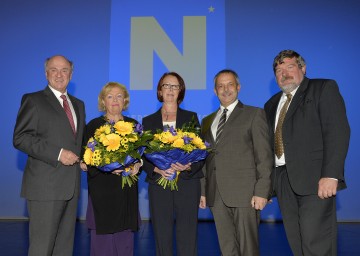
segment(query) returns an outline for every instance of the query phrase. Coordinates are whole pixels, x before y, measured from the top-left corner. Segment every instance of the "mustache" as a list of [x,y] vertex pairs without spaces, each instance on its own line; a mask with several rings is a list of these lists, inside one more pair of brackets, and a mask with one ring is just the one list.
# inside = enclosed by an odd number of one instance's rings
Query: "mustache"
[[293,76],[285,76],[281,78],[281,82],[283,82],[287,80],[292,80],[293,78]]
[[225,96],[230,96],[232,93],[228,91],[224,92],[220,95]]

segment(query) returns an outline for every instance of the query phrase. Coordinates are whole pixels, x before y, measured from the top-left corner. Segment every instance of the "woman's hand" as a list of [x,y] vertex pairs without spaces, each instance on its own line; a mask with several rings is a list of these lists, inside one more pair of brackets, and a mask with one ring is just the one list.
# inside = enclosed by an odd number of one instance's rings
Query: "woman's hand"
[[135,164],[134,165],[130,172],[131,174],[131,176],[133,176],[137,174],[138,174],[139,171],[142,165],[142,164],[143,163],[139,162]]
[[186,171],[187,171],[191,169],[191,163],[188,163],[184,165],[180,163],[176,162],[176,163],[171,164],[171,168],[175,171],[181,171],[179,172]]
[[173,174],[174,176],[175,171],[174,169],[170,167],[170,168],[166,170],[162,170],[156,167],[155,166],[154,172],[155,172],[159,174],[164,178],[168,178],[172,176]]
[[125,170],[115,170],[110,173],[117,175],[118,176],[122,175],[120,174]]

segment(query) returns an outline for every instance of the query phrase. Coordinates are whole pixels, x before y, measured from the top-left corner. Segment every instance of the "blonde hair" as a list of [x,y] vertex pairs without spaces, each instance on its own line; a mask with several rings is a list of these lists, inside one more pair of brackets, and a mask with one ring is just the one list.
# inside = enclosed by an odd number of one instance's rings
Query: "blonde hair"
[[98,110],[103,112],[106,111],[105,105],[104,104],[104,100],[106,96],[111,90],[115,88],[119,88],[124,94],[124,103],[123,110],[129,109],[128,108],[130,101],[130,96],[128,91],[125,85],[121,84],[117,82],[108,82],[108,83],[104,85],[104,86],[101,90],[98,97]]

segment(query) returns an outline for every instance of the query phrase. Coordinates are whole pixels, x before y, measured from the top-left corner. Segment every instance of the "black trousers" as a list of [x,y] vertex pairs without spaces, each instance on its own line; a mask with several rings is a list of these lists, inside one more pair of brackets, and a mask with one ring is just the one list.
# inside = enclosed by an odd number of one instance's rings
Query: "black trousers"
[[337,255],[337,231],[336,208],[336,198],[332,197],[327,199],[321,199],[317,195],[299,195],[294,192],[289,181],[286,166],[282,166],[275,169],[275,190],[278,200],[282,216],[287,238],[293,253],[296,256],[325,255],[323,256]]
[[176,218],[176,240],[177,256],[193,256],[197,255],[197,231],[198,213],[200,197],[200,179],[192,179],[188,180],[178,179],[178,191],[172,191],[168,188],[165,189],[159,185],[153,184],[149,184],[148,190],[149,194],[150,213],[154,234],[156,246],[156,256],[170,256],[174,254],[173,247],[174,225],[174,221]]

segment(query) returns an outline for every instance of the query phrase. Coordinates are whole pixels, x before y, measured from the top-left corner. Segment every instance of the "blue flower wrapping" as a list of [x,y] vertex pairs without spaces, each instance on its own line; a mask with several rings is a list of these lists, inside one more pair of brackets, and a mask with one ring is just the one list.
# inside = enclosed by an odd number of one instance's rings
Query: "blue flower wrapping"
[[208,151],[199,149],[196,149],[189,153],[183,150],[176,148],[177,149],[172,149],[167,151],[163,151],[150,153],[145,153],[144,156],[157,167],[162,170],[165,170],[170,168],[172,163],[174,163],[178,162],[182,164],[192,163],[197,162],[203,160],[207,157],[208,153]]
[[[98,169],[105,172],[111,172],[115,170],[125,170],[121,172],[122,178],[122,187],[123,189],[126,184],[130,187],[139,179],[136,175],[130,176],[131,172],[129,171],[125,171],[126,167],[127,168],[139,162],[140,162],[140,160],[129,155],[128,154],[125,158],[123,163],[115,162],[103,166],[99,166]],[[145,149],[145,147],[141,147],[137,150],[141,157]]]
[[[129,155],[127,155],[124,161],[124,163],[114,162],[103,166],[99,166],[98,169],[105,172],[111,172],[115,170],[120,170],[130,166],[140,161],[140,160]],[[141,147],[137,150],[141,157],[145,149],[145,147]],[[128,176],[128,174],[126,175],[122,175],[124,176]],[[124,171],[123,173],[125,173]]]

